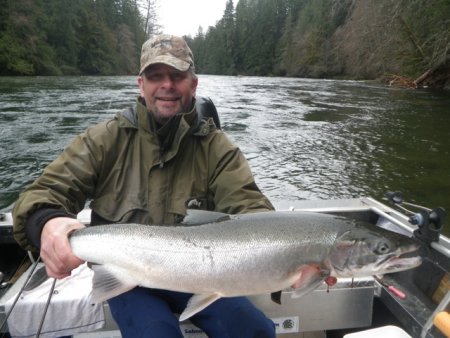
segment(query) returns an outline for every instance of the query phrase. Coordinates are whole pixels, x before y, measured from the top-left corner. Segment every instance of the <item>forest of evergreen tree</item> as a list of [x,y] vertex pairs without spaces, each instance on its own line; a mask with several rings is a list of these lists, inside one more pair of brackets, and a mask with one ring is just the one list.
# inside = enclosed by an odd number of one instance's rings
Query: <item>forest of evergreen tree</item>
[[[280,76],[327,78],[376,79],[384,78],[392,81],[402,79],[420,80],[417,84],[441,87],[447,84],[450,77],[450,0],[380,0],[376,1],[352,0],[228,0],[222,18],[213,26],[199,29],[195,36],[185,36],[195,55],[197,74]],[[161,32],[155,14],[155,0],[0,0],[0,75],[120,75],[137,73],[141,44],[152,34]]]
[[136,74],[141,44],[147,39],[146,21],[135,0],[0,0],[0,75],[105,75]]

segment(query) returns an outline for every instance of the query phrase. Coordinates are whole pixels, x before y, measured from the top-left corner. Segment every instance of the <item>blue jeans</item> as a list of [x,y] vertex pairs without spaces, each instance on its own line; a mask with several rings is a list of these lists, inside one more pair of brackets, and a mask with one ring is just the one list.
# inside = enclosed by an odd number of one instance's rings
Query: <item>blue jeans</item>
[[[179,325],[179,321],[172,313],[181,313],[192,295],[185,293],[137,287],[108,301],[114,319],[118,324],[123,338],[148,338],[152,337],[159,338],[183,338]],[[220,298],[189,319],[192,323],[203,330],[211,338],[275,338],[275,325],[245,297]]]

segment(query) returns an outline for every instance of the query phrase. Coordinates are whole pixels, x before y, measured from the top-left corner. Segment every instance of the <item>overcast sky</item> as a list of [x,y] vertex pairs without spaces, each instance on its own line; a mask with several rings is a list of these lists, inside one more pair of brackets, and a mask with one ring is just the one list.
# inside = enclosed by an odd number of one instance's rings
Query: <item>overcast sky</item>
[[163,33],[182,36],[183,35],[190,35],[194,37],[198,31],[199,26],[202,26],[205,34],[209,26],[214,26],[218,20],[222,18],[225,8],[226,0],[160,0],[158,3],[158,12],[159,22],[163,27],[162,29]]

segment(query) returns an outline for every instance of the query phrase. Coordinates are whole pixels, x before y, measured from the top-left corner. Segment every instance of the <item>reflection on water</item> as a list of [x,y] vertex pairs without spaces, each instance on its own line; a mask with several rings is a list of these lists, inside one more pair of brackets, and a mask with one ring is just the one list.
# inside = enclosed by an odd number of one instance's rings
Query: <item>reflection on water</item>
[[401,190],[409,200],[432,207],[439,205],[450,206],[450,155],[450,116],[450,94],[387,88],[371,83],[296,79],[240,78],[231,78],[226,81],[216,77],[205,90],[219,105],[224,127],[247,155],[261,188],[276,202],[284,200],[341,198],[367,196],[382,198],[386,190]]
[[[366,82],[250,77],[201,76],[197,95],[210,96],[217,106],[222,122],[222,127],[241,148],[247,157],[261,189],[277,204],[285,201],[294,202],[299,199],[347,198],[365,196],[382,197],[387,190],[401,190],[408,200],[431,207],[440,205],[450,209],[450,93],[417,91],[389,88]],[[39,175],[44,166],[52,160],[74,136],[90,125],[113,116],[117,111],[133,103],[138,93],[135,77],[63,77],[11,78],[0,78],[0,191],[0,208],[7,208],[15,200],[23,187]]]

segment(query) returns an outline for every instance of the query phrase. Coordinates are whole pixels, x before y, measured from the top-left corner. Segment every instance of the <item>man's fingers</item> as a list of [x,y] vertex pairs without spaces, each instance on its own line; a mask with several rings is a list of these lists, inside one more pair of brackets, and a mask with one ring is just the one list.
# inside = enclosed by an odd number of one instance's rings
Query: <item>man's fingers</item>
[[70,274],[70,270],[60,257],[59,257],[57,248],[52,245],[41,249],[41,257],[45,264],[48,276],[60,279],[66,277]]
[[70,233],[77,229],[85,227],[84,225],[76,220],[65,217],[60,217],[49,220],[44,227],[41,236],[41,256],[46,265],[47,274],[51,277],[58,278],[63,278],[70,275],[71,271],[83,263],[84,262],[73,254],[68,237]]
[[58,262],[62,265],[57,265],[61,269],[67,268],[69,272],[83,263],[84,262],[73,254],[68,238],[67,237],[54,243],[54,249],[55,255],[58,259]]
[[62,279],[67,277],[70,276],[70,273],[60,273],[52,269],[46,264],[46,271],[48,276],[54,278],[58,279]]

